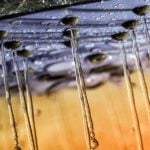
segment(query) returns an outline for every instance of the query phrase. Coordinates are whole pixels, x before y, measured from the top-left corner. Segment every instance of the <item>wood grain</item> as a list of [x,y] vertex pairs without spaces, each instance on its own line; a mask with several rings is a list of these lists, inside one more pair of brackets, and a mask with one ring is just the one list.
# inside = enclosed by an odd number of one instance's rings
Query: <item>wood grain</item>
[[[51,94],[49,97],[45,96],[34,96],[35,115],[39,147],[40,150],[86,150],[84,135],[83,125],[80,106],[78,95],[76,89],[65,89]],[[137,150],[136,143],[135,135],[130,112],[128,100],[125,87],[124,82],[119,85],[115,85],[114,83],[109,82],[104,85],[95,89],[87,91],[88,96],[92,112],[96,135],[100,143],[98,150]],[[136,101],[144,143],[145,150],[150,150],[150,125],[149,125],[143,100],[143,96],[141,91],[136,73],[132,74],[132,79],[134,83],[134,90],[136,97]],[[0,150],[13,150],[13,141],[10,127],[9,123],[7,107],[5,100],[1,97],[0,106]],[[17,127],[19,134],[19,141],[21,146],[23,150],[29,150],[25,128],[23,116],[19,101],[17,96],[13,98],[13,105],[15,112]],[[147,84],[149,81],[149,75],[146,75]],[[150,84],[148,84],[148,89],[150,89]]]

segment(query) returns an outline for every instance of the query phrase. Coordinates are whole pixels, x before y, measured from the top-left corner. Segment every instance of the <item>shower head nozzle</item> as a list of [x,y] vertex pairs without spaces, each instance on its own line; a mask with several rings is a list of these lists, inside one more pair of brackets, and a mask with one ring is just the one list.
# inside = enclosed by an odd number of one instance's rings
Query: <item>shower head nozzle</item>
[[79,23],[79,17],[73,16],[67,16],[63,18],[59,21],[63,24],[69,26],[73,26]]
[[114,34],[110,37],[113,37],[111,38],[118,41],[122,41],[128,38],[129,34],[128,32],[119,32],[121,33]]
[[26,58],[30,56],[31,54],[32,53],[28,50],[25,49],[17,51],[17,55],[21,57]]
[[98,64],[104,61],[107,57],[107,55],[103,53],[96,53],[98,54],[94,54],[89,56],[88,55],[86,59],[92,63],[94,64]]
[[8,32],[3,30],[0,30],[0,40],[5,40],[8,36]]
[[150,12],[150,6],[149,5],[145,5],[143,6],[134,8],[133,11],[134,13],[140,16],[143,16]]
[[18,48],[22,45],[22,42],[19,40],[15,40],[13,41],[8,41],[4,43],[4,45],[6,49],[10,49],[14,50]]
[[140,24],[138,20],[131,20],[124,22],[122,25],[125,29],[132,30],[135,28]]

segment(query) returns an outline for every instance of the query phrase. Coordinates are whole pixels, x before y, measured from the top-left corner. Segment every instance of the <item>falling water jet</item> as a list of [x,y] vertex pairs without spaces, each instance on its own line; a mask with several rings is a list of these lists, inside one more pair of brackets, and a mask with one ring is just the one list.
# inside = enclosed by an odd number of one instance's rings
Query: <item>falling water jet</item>
[[149,122],[150,124],[150,100],[148,92],[148,90],[144,74],[142,66],[139,55],[139,50],[136,39],[136,35],[134,31],[133,32],[132,36],[133,40],[132,43],[133,41],[133,50],[136,57],[136,65],[138,69],[139,80],[141,85],[141,88],[143,92],[143,94],[146,100],[145,103],[148,115]]
[[[90,55],[85,58],[88,61],[93,64],[99,64],[103,62],[108,56],[107,54],[103,53],[97,53]],[[113,76],[113,75],[118,76],[119,74],[119,78],[121,75],[121,77],[123,76],[123,72],[121,67],[119,66],[115,67],[117,66],[106,66],[108,65],[104,66],[106,65],[100,67],[102,68],[99,70],[100,72],[107,71]],[[108,110],[109,115],[112,115],[112,113],[116,116],[118,130],[119,130],[122,137],[122,141],[123,139],[125,144],[124,149],[127,149],[127,145],[125,141],[125,138],[122,131],[118,118],[118,115],[116,113],[115,108],[113,112],[110,111]],[[113,38],[121,39],[119,38],[124,38],[128,36],[128,33],[124,32],[125,33],[119,33],[121,34],[117,36],[117,37],[114,35],[112,35],[116,37]],[[114,138],[116,138],[116,142],[117,140],[118,141],[118,136],[115,130],[116,126],[113,130],[114,132]],[[112,126],[113,128],[114,124],[114,119],[110,117],[111,118]],[[121,149],[122,145],[121,147],[120,143],[117,142],[117,143],[118,145],[118,149]],[[97,70],[96,71],[98,71],[98,68],[93,68]],[[92,68],[91,72],[93,72],[93,70]],[[95,73],[97,72],[94,72],[94,74]],[[115,69],[115,73],[114,71]],[[98,85],[99,87],[99,84]]]
[[4,80],[5,94],[6,100],[7,102],[9,115],[10,123],[12,130],[15,143],[15,145],[14,150],[17,150],[18,146],[19,148],[18,135],[15,121],[15,118],[12,106],[11,94],[10,93],[9,86],[8,77],[6,64],[5,51],[4,52],[3,42],[8,36],[8,32],[4,31],[1,30],[0,33],[1,49],[2,64],[3,76]]
[[150,36],[147,23],[145,16],[142,17],[142,18],[144,26],[144,33],[146,41],[148,46],[147,50],[148,56],[149,59],[150,57]]
[[[138,73],[138,77],[139,77],[140,84],[142,91],[144,98],[145,96],[145,102],[144,100],[145,104],[147,113],[149,122],[150,124],[150,99],[148,93],[148,91],[145,78],[142,66],[140,59],[139,52],[139,48],[137,43],[136,36],[134,28],[138,26],[139,22],[136,20],[131,20],[129,21],[128,21],[122,24],[123,27],[129,30],[130,30],[131,38],[132,36],[133,48],[133,52],[135,56],[135,61]],[[126,26],[127,25],[129,26]]]
[[[79,72],[78,74],[78,70],[79,69],[75,69],[76,79],[77,84],[78,92],[80,96],[81,110],[82,110],[83,120],[84,125],[85,135],[87,146],[87,147],[89,150],[91,149],[90,142],[90,135],[88,127],[87,117],[85,109],[85,105],[82,89],[80,83],[79,74],[78,76]],[[68,41],[64,41],[64,45],[67,47],[72,48],[72,44],[71,40],[66,40]],[[73,53],[74,64],[75,62],[75,67],[77,68],[76,61],[76,60]],[[67,19],[62,19],[63,21],[62,23],[66,24],[68,24],[66,23],[70,21],[64,21],[65,20]],[[70,35],[72,35],[71,33],[70,31]],[[72,18],[71,20],[73,20]],[[71,37],[72,39],[72,36]]]
[[82,112],[84,117],[84,122],[86,134],[86,138],[87,146],[89,150],[93,150],[97,148],[99,144],[95,137],[95,135],[93,123],[92,119],[91,114],[90,108],[86,93],[86,88],[84,80],[83,72],[80,61],[79,57],[77,53],[77,46],[78,44],[75,38],[76,38],[72,29],[72,26],[76,25],[79,21],[79,18],[77,17],[65,17],[67,18],[63,18],[61,21],[63,24],[69,26],[70,33],[71,37],[69,38],[71,43],[72,52],[73,58],[75,64],[75,68],[76,78],[78,90],[80,96]]
[[149,5],[145,5],[143,6],[134,8],[133,11],[134,13],[142,17],[141,18],[141,19],[143,23],[144,27],[144,33],[146,41],[148,46],[147,50],[148,56],[149,59],[150,57],[150,37],[149,33],[148,26],[146,18],[146,16],[149,12],[150,14],[150,6]]
[[128,68],[127,64],[127,60],[126,53],[123,42],[128,37],[128,33],[126,32],[122,32],[117,34],[112,35],[112,38],[115,40],[119,41],[121,48],[120,47],[121,51],[121,54],[123,67],[125,80],[126,84],[127,94],[128,92],[129,103],[132,115],[133,122],[135,130],[136,137],[138,146],[138,150],[144,150],[142,136],[140,126],[138,115],[136,107],[134,94],[133,91],[132,84]]
[[20,76],[19,67],[17,63],[16,56],[17,58],[16,51],[15,51],[12,53],[13,61],[15,68],[16,76],[18,85],[20,98],[22,102],[22,106],[24,109],[24,113],[26,121],[27,129],[28,127],[28,132],[27,132],[29,137],[27,138],[30,138],[30,146],[32,150],[35,150],[35,146],[34,139],[32,131],[32,127],[31,125],[30,118],[29,114],[26,100],[23,89]]
[[26,89],[27,105],[27,109],[29,114],[31,126],[32,127],[32,131],[34,138],[34,142],[36,150],[40,149],[38,147],[38,143],[36,129],[35,123],[34,112],[33,102],[32,95],[29,85],[28,70],[28,58],[31,54],[32,53],[28,50],[25,49],[17,51],[17,55],[23,58],[24,72],[25,87]]
[[83,97],[85,108],[87,120],[87,124],[90,136],[90,150],[93,150],[97,148],[99,144],[96,138],[95,137],[94,129],[91,113],[89,104],[86,92],[86,88],[85,84],[84,79],[83,71],[81,66],[80,59],[77,53],[76,54],[77,49],[75,48],[77,48],[77,44],[75,38],[71,29],[72,28],[70,28],[72,39],[71,37],[72,53],[74,58],[75,56],[76,61],[75,59],[76,63],[76,68],[78,73],[80,85],[80,91],[82,91]]
[[20,47],[22,43],[22,42],[18,40],[13,40],[15,41],[9,41],[4,43],[5,48],[10,49],[12,50],[12,54],[13,62],[15,70],[17,80],[18,88],[19,92],[20,100],[24,114],[24,117],[26,125],[27,134],[29,143],[31,150],[35,150],[34,140],[31,126],[30,121],[30,120],[27,108],[26,99],[24,93],[23,87],[20,76],[19,67],[17,61],[17,53],[16,49]]

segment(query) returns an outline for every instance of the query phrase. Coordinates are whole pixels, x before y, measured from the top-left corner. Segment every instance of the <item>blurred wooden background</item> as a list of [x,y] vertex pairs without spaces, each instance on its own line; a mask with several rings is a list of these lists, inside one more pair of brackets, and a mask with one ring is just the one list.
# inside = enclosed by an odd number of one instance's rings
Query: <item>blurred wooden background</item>
[[[34,96],[35,115],[39,147],[40,150],[86,150],[82,118],[79,99],[78,94],[76,89],[66,89],[51,94],[49,97],[45,96]],[[136,140],[130,111],[129,106],[124,80],[120,85],[116,85],[113,83],[109,82],[95,89],[91,89],[87,91],[88,96],[90,104],[97,138],[99,141],[100,145],[97,150],[137,150],[136,144]],[[139,83],[136,72],[132,76],[132,80],[134,84],[134,90],[136,97],[136,102],[144,143],[144,150],[150,150],[150,125],[148,122],[144,103],[143,102],[143,97]],[[0,150],[13,150],[13,144],[12,133],[10,128],[7,107],[5,100],[1,97],[0,104]],[[17,127],[19,134],[19,140],[22,150],[29,150],[25,129],[23,116],[18,97],[13,97],[13,105],[15,112]],[[147,84],[150,80],[149,75],[146,75]],[[148,89],[150,89],[150,84],[148,84]]]

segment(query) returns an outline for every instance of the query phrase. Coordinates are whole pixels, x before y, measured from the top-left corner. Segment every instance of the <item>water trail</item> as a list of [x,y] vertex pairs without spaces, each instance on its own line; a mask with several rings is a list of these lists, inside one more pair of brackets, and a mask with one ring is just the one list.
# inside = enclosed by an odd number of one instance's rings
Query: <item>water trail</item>
[[38,147],[38,143],[36,129],[35,123],[34,112],[33,102],[32,95],[29,85],[28,70],[28,60],[26,57],[23,61],[24,69],[24,73],[25,85],[26,91],[27,105],[27,109],[29,114],[31,126],[32,126],[32,131],[33,133],[35,146],[36,150],[40,149]]
[[16,125],[14,113],[12,105],[12,101],[10,92],[9,88],[9,84],[6,64],[5,53],[3,45],[3,42],[1,42],[1,49],[2,65],[3,75],[4,81],[5,95],[7,103],[9,115],[10,123],[12,129],[14,141],[15,142],[15,146],[14,149],[17,150],[18,147],[19,149],[18,135]]
[[23,87],[20,76],[19,67],[17,63],[16,57],[17,55],[15,50],[14,52],[12,52],[13,63],[14,65],[16,76],[18,86],[20,99],[21,104],[24,112],[24,116],[26,127],[28,139],[30,147],[31,150],[35,150],[34,140],[31,126],[30,121],[30,120],[27,108],[26,100],[25,95],[23,89]]
[[87,134],[86,132],[87,143],[88,149],[93,150],[97,148],[99,144],[98,143],[98,142],[95,137],[95,135],[93,123],[91,115],[90,107],[89,104],[86,92],[86,88],[84,80],[83,72],[80,61],[79,57],[77,53],[77,45],[76,40],[74,36],[71,28],[70,27],[71,37],[72,53],[74,62],[75,64],[75,69],[77,85],[79,94],[80,94],[81,105],[84,119],[84,122],[86,130]]
[[137,44],[135,31],[130,31],[132,32],[131,37],[132,35],[133,48],[133,52],[135,56],[135,61],[137,69],[138,75],[139,80],[143,95],[145,99],[144,100],[146,108],[148,119],[150,124],[150,101],[148,93],[148,89],[147,87],[145,78],[142,66],[140,59],[139,52],[138,44]]
[[[87,116],[85,110],[85,106],[83,94],[81,88],[79,76],[76,68],[75,74],[76,72],[76,78],[77,84],[78,92],[80,96],[81,109],[82,111],[84,126],[85,134],[87,146],[88,149],[90,150],[90,135],[88,127]],[[77,66],[75,58],[72,59],[74,59],[75,67],[77,68]]]
[[126,86],[129,102],[131,112],[133,121],[133,124],[135,131],[136,138],[137,142],[138,150],[144,150],[143,142],[142,137],[141,131],[140,129],[140,125],[138,117],[137,109],[136,108],[135,99],[133,91],[133,89],[130,76],[129,70],[127,68],[127,61],[126,54],[125,50],[124,45],[123,43],[119,43],[121,44],[121,57],[123,66],[124,74],[124,75]]
[[150,36],[148,28],[148,23],[147,25],[146,17],[144,16],[141,17],[143,24],[144,30],[145,40],[146,38],[147,48],[148,58],[150,58]]

